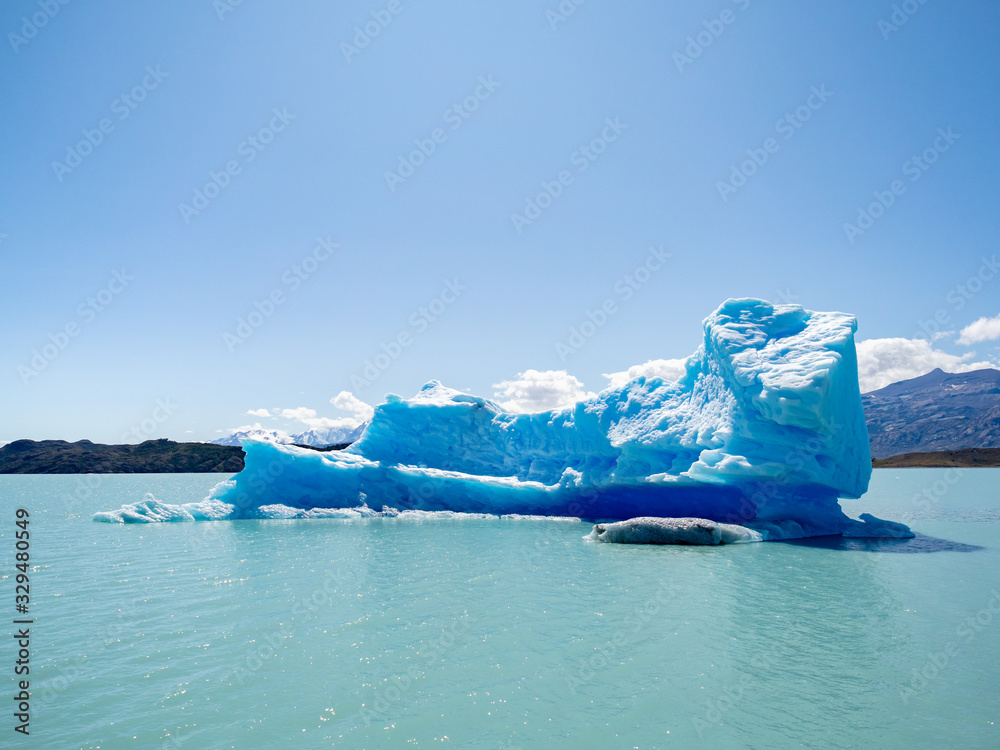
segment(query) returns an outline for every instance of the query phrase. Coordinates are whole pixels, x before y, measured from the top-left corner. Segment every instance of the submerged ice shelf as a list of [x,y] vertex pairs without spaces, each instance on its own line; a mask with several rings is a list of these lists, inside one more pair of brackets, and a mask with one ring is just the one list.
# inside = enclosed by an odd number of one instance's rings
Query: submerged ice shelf
[[253,517],[315,517],[367,512],[366,499],[393,509],[577,517],[615,521],[641,516],[692,519],[744,526],[748,533],[735,532],[743,541],[835,534],[870,536],[910,534],[904,526],[874,519],[852,520],[842,513],[838,497],[857,498],[866,491],[871,472],[868,438],[858,384],[854,318],[848,314],[811,312],[794,305],[775,305],[756,299],[729,300],[704,321],[704,340],[676,382],[641,377],[565,409],[529,414],[510,414],[494,402],[429,382],[410,400],[389,393],[360,440],[344,451],[323,453],[277,444],[247,442],[245,468],[234,479],[219,484],[203,502],[174,507],[151,499],[94,517],[103,521],[184,520]]

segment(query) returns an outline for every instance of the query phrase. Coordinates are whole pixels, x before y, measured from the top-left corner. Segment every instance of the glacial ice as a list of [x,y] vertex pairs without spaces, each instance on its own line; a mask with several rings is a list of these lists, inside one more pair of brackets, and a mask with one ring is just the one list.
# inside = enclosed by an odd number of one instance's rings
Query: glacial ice
[[120,509],[95,513],[93,520],[101,522],[123,524],[173,522],[204,520],[229,520],[245,517],[270,520],[333,519],[353,521],[363,519],[390,519],[396,521],[471,520],[489,520],[506,522],[529,521],[561,522],[581,523],[581,518],[569,517],[509,514],[503,515],[449,511],[401,510],[384,506],[380,512],[365,505],[348,508],[320,508],[302,509],[279,504],[260,506],[251,514],[237,514],[235,506],[212,499],[178,505],[158,501],[151,493],[147,493],[142,501],[125,505]]
[[173,505],[159,501],[150,493],[146,493],[142,501],[125,505],[117,510],[95,513],[94,520],[113,523],[142,523],[208,520],[223,520],[233,517],[236,507],[217,500],[207,500],[179,505]]
[[655,544],[710,545],[763,541],[762,534],[744,526],[733,524],[718,523],[712,520],[695,518],[670,518],[642,517],[608,524],[596,524],[587,539],[608,543]]
[[[201,517],[232,507],[232,517],[315,517],[325,511],[364,508],[368,497],[394,509],[525,516],[564,516],[613,521],[642,517],[692,518],[745,527],[733,533],[745,540],[838,534],[865,536],[909,534],[905,526],[875,519],[853,520],[842,513],[837,497],[857,498],[866,491],[871,472],[868,438],[859,390],[853,316],[743,298],[729,300],[704,321],[704,340],[676,382],[643,376],[565,409],[527,414],[511,414],[489,399],[468,395],[432,380],[411,400],[389,393],[359,441],[342,451],[324,453],[283,445],[247,440],[245,470],[218,485],[203,503],[173,506],[195,518],[195,504]],[[174,511],[131,511],[140,516],[170,516]],[[94,520],[117,521],[117,510]]]

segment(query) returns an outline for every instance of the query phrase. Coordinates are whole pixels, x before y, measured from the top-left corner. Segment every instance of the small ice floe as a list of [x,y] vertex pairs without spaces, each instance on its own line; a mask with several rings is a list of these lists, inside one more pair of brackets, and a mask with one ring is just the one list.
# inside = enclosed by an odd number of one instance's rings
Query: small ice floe
[[759,532],[739,525],[722,523],[700,518],[674,518],[641,517],[619,522],[595,525],[588,539],[602,542],[636,544],[716,545],[733,543],[762,541],[763,537]]

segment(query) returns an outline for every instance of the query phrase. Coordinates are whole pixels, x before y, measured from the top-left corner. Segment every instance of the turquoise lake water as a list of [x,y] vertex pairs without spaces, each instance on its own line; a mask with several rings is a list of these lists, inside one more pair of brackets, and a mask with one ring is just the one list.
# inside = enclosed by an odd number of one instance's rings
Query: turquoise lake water
[[365,519],[112,525],[91,522],[92,513],[140,500],[146,491],[171,504],[199,500],[225,475],[0,476],[3,581],[0,605],[6,617],[14,612],[14,508],[31,512],[31,737],[12,732],[14,641],[8,636],[0,652],[7,694],[0,746],[51,748],[768,748],[1000,748],[1000,470],[876,470],[868,495],[843,507],[910,524],[918,539],[894,543],[830,542],[744,544],[710,548],[610,545],[584,542],[591,524],[547,521]]

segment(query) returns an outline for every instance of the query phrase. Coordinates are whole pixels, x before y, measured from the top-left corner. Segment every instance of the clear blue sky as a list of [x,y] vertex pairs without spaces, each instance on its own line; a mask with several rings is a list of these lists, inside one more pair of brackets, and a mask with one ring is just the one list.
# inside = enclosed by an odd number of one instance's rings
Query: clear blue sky
[[[145,3],[11,0],[0,11],[0,83],[5,133],[0,143],[0,440],[54,438],[111,441],[155,412],[158,398],[177,406],[152,436],[211,440],[219,429],[247,423],[247,409],[304,407],[335,417],[329,398],[345,389],[374,404],[388,391],[410,395],[431,378],[482,394],[526,369],[567,370],[592,391],[604,387],[603,375],[651,359],[687,356],[700,343],[700,321],[727,297],[789,294],[810,309],[850,311],[860,317],[860,339],[912,338],[922,321],[946,311],[937,351],[996,362],[996,337],[961,346],[956,333],[976,320],[1000,314],[1000,278],[988,281],[958,309],[947,297],[997,251],[1000,150],[1000,6],[990,2],[912,2],[905,24],[891,30],[893,3],[856,0],[820,3],[750,0],[679,4],[586,0],[560,22],[557,0],[493,2],[244,2],[232,8],[206,0]],[[850,241],[844,226],[897,179],[905,188],[870,228]],[[583,346],[561,359],[556,347],[609,297],[617,309]],[[351,378],[403,331],[411,341],[372,384],[360,387]],[[225,337],[276,289],[282,301],[242,344]],[[648,259],[651,245],[671,255],[627,300],[622,282]],[[768,159],[734,190],[720,189],[749,151]],[[560,193],[529,224],[513,217],[550,182],[551,191]],[[431,154],[402,179],[386,178],[420,142]],[[224,184],[197,213],[184,209],[213,174]],[[363,48],[351,49],[358,27],[379,25],[391,19]],[[42,351],[69,324],[75,333],[53,358]],[[321,236],[340,245],[320,262],[308,260]],[[909,160],[929,148],[935,163],[916,168]],[[418,311],[445,293],[434,321]],[[36,349],[46,367],[31,368]]]

